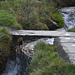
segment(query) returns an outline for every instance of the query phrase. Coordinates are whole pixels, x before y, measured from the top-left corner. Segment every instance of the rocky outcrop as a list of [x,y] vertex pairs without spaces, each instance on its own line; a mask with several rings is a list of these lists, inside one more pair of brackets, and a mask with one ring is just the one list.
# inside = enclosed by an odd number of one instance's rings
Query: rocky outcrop
[[43,39],[34,40],[36,41],[31,41],[28,43],[27,44],[25,40],[22,44],[22,45],[16,47],[16,52],[17,54],[21,54],[21,53],[27,56],[32,57],[34,54],[34,47],[37,43],[41,41],[47,44],[49,44],[53,45],[54,39],[54,38],[49,39],[51,38],[41,38]]
[[59,28],[59,27],[55,21],[51,20],[48,19],[46,22],[49,29],[50,30],[55,30]]

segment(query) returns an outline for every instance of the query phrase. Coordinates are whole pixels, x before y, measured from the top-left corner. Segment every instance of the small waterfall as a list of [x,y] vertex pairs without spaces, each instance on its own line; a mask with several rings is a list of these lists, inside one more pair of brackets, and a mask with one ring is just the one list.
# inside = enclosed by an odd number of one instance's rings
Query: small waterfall
[[7,61],[5,72],[1,75],[29,75],[29,68],[28,68],[30,60],[30,57],[26,56],[18,55],[20,56],[17,56],[15,60],[8,60],[8,63]]
[[8,60],[7,64],[6,65],[6,69],[4,73],[1,75],[17,75],[18,71],[19,69],[20,71],[20,64],[19,66],[20,60],[19,58],[16,58],[16,61],[12,60]]
[[62,8],[60,11],[63,16],[65,25],[67,28],[68,29],[70,29],[74,27],[75,25],[75,7],[65,7],[67,8]]

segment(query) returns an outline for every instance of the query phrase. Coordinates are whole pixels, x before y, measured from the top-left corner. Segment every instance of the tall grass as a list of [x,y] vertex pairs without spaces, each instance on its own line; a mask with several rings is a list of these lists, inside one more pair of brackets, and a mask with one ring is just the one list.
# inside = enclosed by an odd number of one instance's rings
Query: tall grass
[[16,15],[13,14],[13,15],[7,11],[3,10],[0,10],[0,25],[3,26],[11,27],[17,29],[22,29],[20,25],[20,24],[17,23]]
[[29,68],[30,66],[30,70],[29,74],[32,75],[74,75],[75,73],[74,68],[75,70],[75,65],[73,65],[69,63],[64,63],[66,62],[62,59],[61,59],[59,55],[56,51],[56,49],[54,45],[53,46],[45,44],[46,43],[40,42],[35,46],[34,51],[35,52],[30,65]]
[[[48,27],[45,25],[48,23],[45,22],[48,18],[53,19],[50,17],[55,17],[53,15],[49,15],[52,13],[56,11],[56,7],[55,9],[56,5],[54,2],[55,1],[49,0],[39,0],[41,1],[35,0],[30,1],[32,0],[7,0],[9,1],[1,2],[0,3],[0,7],[1,5],[0,9],[2,10],[9,11],[13,16],[14,18],[13,12],[15,15],[16,20],[15,18],[16,24],[15,21],[13,26],[12,24],[13,29],[14,27],[18,28],[21,28],[22,25],[23,29],[41,29],[48,30]],[[58,19],[59,21],[59,16]],[[58,25],[60,26],[59,23]]]

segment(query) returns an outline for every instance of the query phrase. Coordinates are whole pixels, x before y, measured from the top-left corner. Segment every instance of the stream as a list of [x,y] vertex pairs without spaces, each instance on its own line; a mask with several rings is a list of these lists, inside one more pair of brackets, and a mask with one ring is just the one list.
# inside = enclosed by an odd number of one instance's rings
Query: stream
[[[24,55],[17,55],[15,60],[8,60],[8,62],[7,62],[5,70],[3,74],[1,75],[29,75],[28,71],[29,73],[28,65],[29,65],[31,60],[31,56],[27,55],[29,56],[22,54]],[[59,29],[61,30],[70,29],[74,27],[75,25],[75,7],[65,7],[67,8],[62,8],[60,11],[60,12],[63,16],[64,20],[65,28]],[[54,40],[53,38],[51,39],[47,38],[45,41],[44,39],[45,43],[52,44],[53,44]],[[36,42],[30,42],[30,44],[24,45],[26,47],[31,46],[30,48],[32,48],[33,47],[35,43]],[[32,45],[33,45],[33,46],[32,46]]]
[[64,19],[65,29],[70,29],[74,27],[75,25],[75,7],[64,7],[66,8],[62,8],[60,11],[60,12],[63,16]]

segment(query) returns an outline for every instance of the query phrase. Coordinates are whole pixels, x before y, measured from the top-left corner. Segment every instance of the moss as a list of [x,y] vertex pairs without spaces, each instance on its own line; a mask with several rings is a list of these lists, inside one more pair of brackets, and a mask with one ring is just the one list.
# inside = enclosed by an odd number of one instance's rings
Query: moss
[[63,59],[61,59],[59,55],[56,51],[56,47],[54,45],[52,46],[53,45],[48,45],[42,42],[41,42],[37,43],[37,44],[34,49],[34,53],[35,52],[30,65],[29,67],[30,69],[30,73],[29,71],[30,75],[74,75],[75,73],[74,68],[75,70],[75,65],[73,65],[69,63],[65,63]]

